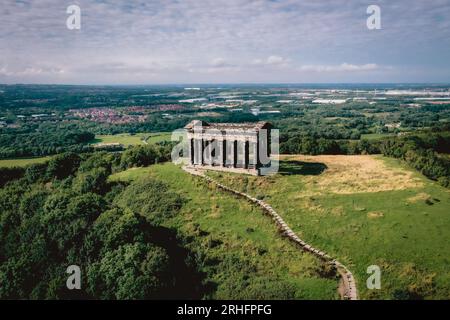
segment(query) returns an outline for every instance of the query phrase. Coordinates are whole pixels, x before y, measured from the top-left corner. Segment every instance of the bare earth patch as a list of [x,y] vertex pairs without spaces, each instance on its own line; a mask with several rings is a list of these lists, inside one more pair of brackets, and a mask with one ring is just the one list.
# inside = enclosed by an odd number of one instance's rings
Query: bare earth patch
[[431,197],[429,194],[422,192],[414,196],[407,199],[408,202],[413,203],[414,203],[422,201],[431,201],[432,198]]
[[369,155],[321,155],[317,156],[299,155],[284,155],[280,158],[304,162],[321,163],[325,164],[327,168],[324,172],[317,176],[303,176],[304,182],[309,182],[315,191],[343,194],[348,194],[364,192],[375,192],[395,190],[399,190],[422,187],[424,185],[419,178],[414,177],[413,173],[403,169],[386,166],[384,162],[381,160]]
[[380,218],[384,216],[383,212],[377,211],[371,211],[373,212],[368,212],[367,215],[368,218],[373,219]]

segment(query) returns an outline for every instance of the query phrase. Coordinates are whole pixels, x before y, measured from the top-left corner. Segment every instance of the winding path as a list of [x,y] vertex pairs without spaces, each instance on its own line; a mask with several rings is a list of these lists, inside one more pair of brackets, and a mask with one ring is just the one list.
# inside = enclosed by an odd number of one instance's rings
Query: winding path
[[287,237],[296,244],[300,246],[304,251],[308,251],[327,263],[334,266],[342,278],[343,290],[342,298],[346,300],[358,300],[356,284],[353,275],[346,266],[341,263],[324,252],[313,247],[299,238],[292,230],[275,210],[268,204],[245,193],[233,189],[205,175],[204,171],[186,167],[183,167],[183,170],[193,175],[201,177],[210,182],[215,184],[220,188],[245,198],[251,202],[261,207],[273,220],[281,233]]

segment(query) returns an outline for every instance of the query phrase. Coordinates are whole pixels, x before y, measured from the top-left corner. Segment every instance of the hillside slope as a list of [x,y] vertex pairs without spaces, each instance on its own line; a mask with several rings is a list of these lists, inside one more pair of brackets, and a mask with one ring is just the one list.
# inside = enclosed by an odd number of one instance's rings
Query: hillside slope
[[224,299],[340,299],[337,290],[339,279],[316,258],[309,254],[300,252],[294,245],[279,235],[271,220],[263,214],[261,210],[238,198],[208,185],[200,179],[191,176],[173,164],[164,164],[141,168],[135,168],[110,176],[112,180],[130,181],[146,175],[152,176],[167,183],[172,189],[187,199],[179,215],[164,223],[166,227],[175,228],[186,241],[186,245],[197,254],[197,264],[201,266],[201,271],[205,272],[214,292],[209,298]]
[[[449,208],[450,192],[402,165],[399,161],[378,156],[285,156],[281,164],[280,173],[270,177],[255,177],[209,172],[215,178],[235,188],[264,199],[276,210],[302,239],[321,248],[339,259],[355,273],[361,299],[450,299],[450,273],[448,268],[450,247],[450,221]],[[380,291],[366,289],[367,269],[371,265],[378,265],[382,271]]]

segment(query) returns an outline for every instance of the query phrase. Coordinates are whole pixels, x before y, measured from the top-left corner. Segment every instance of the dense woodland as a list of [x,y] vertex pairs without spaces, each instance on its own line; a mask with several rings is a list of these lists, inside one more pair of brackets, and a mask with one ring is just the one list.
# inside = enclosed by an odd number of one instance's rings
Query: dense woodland
[[96,136],[88,131],[80,129],[73,125],[62,125],[58,126],[48,125],[42,125],[40,126],[33,126],[22,128],[19,130],[8,130],[7,132],[0,134],[0,158],[32,157],[50,155],[70,151],[79,153],[93,150],[86,144]]
[[[48,163],[29,166],[0,190],[0,299],[22,298],[45,299],[68,298],[119,299],[170,298],[201,298],[206,292],[205,286],[192,258],[173,231],[160,226],[161,221],[177,213],[184,201],[182,197],[170,191],[164,183],[150,178],[141,179],[129,185],[108,182],[107,178],[112,172],[133,166],[168,159],[168,155],[162,147],[146,146],[133,148],[122,154],[102,153],[85,154],[81,156],[74,153],[63,153],[53,158]],[[68,290],[65,286],[66,268],[73,263],[82,267],[82,290]],[[143,154],[148,162],[141,163]],[[186,273],[193,274],[188,279]]]
[[443,134],[433,133],[418,135],[412,135],[407,137],[386,139],[380,142],[379,148],[384,155],[402,159],[409,165],[419,171],[427,177],[436,181],[444,187],[450,187],[450,159],[448,155],[450,152],[450,134],[447,132]]

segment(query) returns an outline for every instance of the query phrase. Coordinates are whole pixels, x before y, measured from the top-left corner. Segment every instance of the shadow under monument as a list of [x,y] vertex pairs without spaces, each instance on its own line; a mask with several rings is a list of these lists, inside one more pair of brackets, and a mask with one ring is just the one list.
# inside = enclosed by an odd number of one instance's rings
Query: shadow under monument
[[294,160],[281,160],[278,174],[285,175],[318,175],[322,173],[328,168],[324,163],[314,162],[305,162]]

